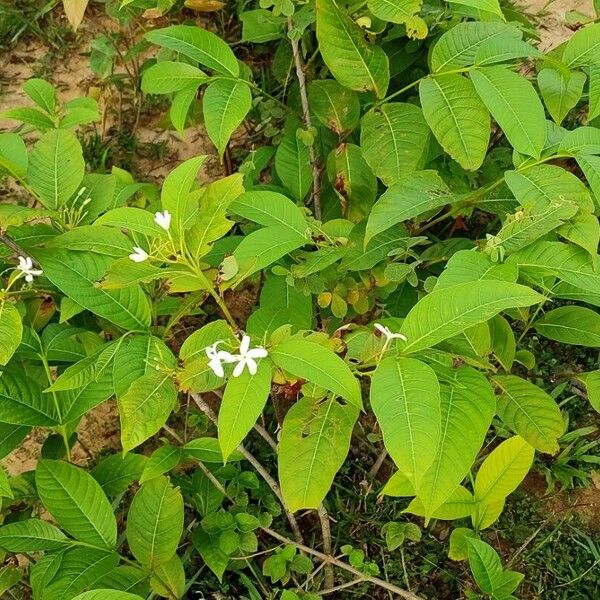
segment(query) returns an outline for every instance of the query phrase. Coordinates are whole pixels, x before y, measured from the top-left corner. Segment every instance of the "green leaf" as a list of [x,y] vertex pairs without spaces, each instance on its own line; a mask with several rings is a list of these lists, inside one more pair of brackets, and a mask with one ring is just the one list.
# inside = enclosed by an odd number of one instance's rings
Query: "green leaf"
[[411,481],[402,471],[397,471],[387,482],[380,494],[395,497],[411,497],[416,495],[413,483]]
[[248,370],[244,370],[240,376],[231,378],[226,385],[219,411],[218,420],[218,437],[224,461],[226,461],[230,455],[243,441],[256,422],[263,410],[270,393],[272,368],[271,361],[263,358],[259,360],[257,374],[251,375]]
[[61,531],[49,523],[41,520],[32,518],[21,521],[17,521],[0,527],[0,548],[10,552],[19,553],[45,551],[49,551],[65,547],[71,543]]
[[[172,226],[180,238],[183,234],[183,230],[189,227],[197,210],[197,200],[193,199],[190,194],[200,168],[207,157],[202,155],[187,160],[179,165],[165,178],[161,192],[161,201],[162,207],[171,213],[173,221]],[[147,222],[147,216],[143,219]]]
[[[426,519],[432,517],[436,510],[445,503],[467,475],[483,443],[495,412],[496,400],[491,386],[485,376],[471,367],[462,367],[447,373],[447,377],[443,378],[441,388],[441,432],[437,449],[434,453],[433,462],[425,472],[417,488],[417,494],[423,505]],[[423,426],[431,429],[431,424]]]
[[360,144],[363,156],[373,172],[388,186],[392,185],[402,177],[415,171],[424,164],[429,144],[429,130],[421,109],[413,104],[399,103],[390,103],[370,110],[362,119]]
[[145,463],[139,482],[142,484],[169,471],[179,464],[182,456],[182,449],[167,444],[156,449]]
[[182,495],[178,488],[173,488],[169,481],[166,477],[160,476],[143,484],[133,499],[128,514],[126,529],[126,536],[131,552],[140,563],[146,567],[155,568],[169,561],[175,553],[183,531],[184,507]]
[[497,315],[488,322],[491,339],[491,349],[505,371],[510,371],[514,362],[516,349],[516,342],[515,337],[509,322],[501,315]]
[[216,147],[221,158],[231,136],[245,118],[251,107],[252,98],[249,85],[245,82],[226,79],[218,79],[207,86],[203,98],[203,110],[205,126],[209,137]]
[[85,592],[84,592],[72,599],[74,600],[144,600],[141,596],[127,592],[110,589],[97,589]]
[[[155,223],[153,214],[146,210],[134,207],[119,207],[110,210],[101,216],[95,221],[94,226],[110,226],[121,229],[126,229],[132,232],[139,233],[154,238],[159,238],[164,235],[164,231]],[[170,206],[169,210],[178,208],[178,203],[177,198],[175,195],[167,201]],[[176,172],[179,166],[174,171],[170,173],[165,182]],[[184,184],[180,181],[180,185]]]
[[57,129],[45,133],[35,145],[29,156],[29,163],[27,173],[27,179],[31,187],[46,208],[54,210],[64,205],[79,188],[83,178],[85,166],[81,145],[75,135],[67,130]]
[[579,127],[571,131],[566,132],[559,145],[558,152],[569,154],[576,156],[581,155],[600,154],[600,129],[592,126]]
[[96,479],[103,489],[106,494],[110,496],[116,496],[125,492],[132,483],[140,479],[144,468],[148,460],[146,456],[130,453],[126,455],[118,454],[109,455],[98,463],[90,472],[92,476]]
[[351,131],[358,125],[360,118],[360,105],[358,96],[355,92],[344,87],[334,80],[316,80],[309,83],[308,88],[309,105],[320,123],[332,130],[340,136],[345,132]]
[[36,471],[36,485],[42,503],[63,529],[80,541],[97,546],[111,549],[116,546],[117,534],[117,525],[112,508],[101,487],[91,475],[79,468],[64,462],[44,459],[39,462]]
[[492,66],[473,69],[470,74],[476,90],[484,104],[501,127],[509,142],[518,152],[535,158],[539,158],[546,141],[546,123],[544,110],[541,102],[531,83],[521,75],[501,66]]
[[386,190],[375,204],[369,215],[365,233],[365,243],[368,244],[374,236],[390,228],[396,224],[416,217],[431,210],[439,209],[455,200],[447,186],[435,170],[426,170],[406,175]]
[[506,171],[504,175],[507,184],[521,205],[534,212],[539,212],[557,204],[557,200],[575,204],[587,212],[593,210],[594,204],[587,189],[581,180],[572,173],[555,165],[537,165],[524,171]]
[[[471,515],[476,505],[473,496],[470,491],[461,485],[456,488],[445,502],[432,513],[431,518],[445,520],[457,520]],[[411,502],[404,512],[408,512],[417,516],[426,516],[426,512],[420,498],[416,497]]]
[[385,21],[399,24],[410,23],[416,13],[418,13],[422,4],[422,0],[368,0],[367,4],[370,11],[377,17]]
[[358,222],[368,215],[377,194],[377,178],[367,163],[360,148],[352,143],[343,143],[329,153],[327,161],[327,176],[340,202],[342,213],[351,221]]
[[600,115],[600,64],[589,66],[589,77],[588,114],[587,116],[588,122]]
[[49,114],[54,114],[56,107],[56,93],[54,87],[48,82],[42,79],[36,78],[32,78],[23,83],[22,88],[29,98],[39,106],[43,110]]
[[475,538],[476,534],[472,529],[465,527],[459,527],[452,530],[449,540],[449,547],[448,556],[451,560],[458,561],[466,560],[468,557],[468,547],[467,540],[470,538]]
[[173,126],[182,138],[186,127],[187,117],[191,107],[196,99],[198,94],[198,90],[196,85],[192,85],[179,91],[173,96],[169,111],[169,115]]
[[477,94],[472,82],[464,76],[456,74],[449,74],[436,77],[429,77],[422,80],[419,86],[419,93],[424,116],[434,135],[445,151],[465,169],[476,170],[481,166],[487,151],[490,134],[490,117],[487,109]]
[[58,424],[59,416],[50,394],[43,394],[35,379],[28,377],[23,373],[3,372],[0,377],[0,422],[7,423],[17,426],[54,426]]
[[470,7],[480,11],[488,12],[499,16],[504,20],[504,16],[499,4],[499,0],[448,0],[449,3],[453,4],[457,4]]
[[54,129],[55,123],[47,114],[35,108],[27,107],[20,108],[15,108],[4,111],[0,114],[3,119],[9,119],[18,121],[32,126],[42,132],[44,132],[50,129]]
[[185,594],[185,588],[186,580],[184,568],[181,559],[175,554],[170,560],[160,565],[153,573],[151,577],[151,587],[154,592],[162,597],[182,598]]
[[441,426],[440,389],[435,372],[428,365],[415,359],[388,357],[381,361],[374,372],[371,385],[370,402],[382,431],[385,447],[398,468],[414,484],[417,489],[425,472],[431,465],[440,440]]
[[546,313],[534,323],[534,329],[546,337],[559,342],[590,347],[600,347],[600,315],[595,311],[585,307],[573,306],[563,306]]
[[600,370],[579,374],[577,378],[582,381],[585,386],[589,402],[596,412],[600,413]]
[[401,333],[407,337],[404,352],[414,352],[431,347],[443,340],[453,336],[478,323],[486,321],[503,310],[510,308],[525,307],[544,301],[544,297],[526,286],[507,282],[488,280],[459,284],[445,289],[435,290],[421,299],[409,312],[401,328]]
[[522,574],[512,571],[504,571],[499,557],[495,550],[488,544],[480,540],[473,537],[466,538],[467,553],[470,567],[476,581],[481,590],[487,594],[490,594],[494,599],[503,600],[511,598],[510,594],[517,588],[523,578]]
[[278,471],[282,494],[288,508],[292,511],[311,508],[315,509],[320,505],[330,488],[336,473],[342,465],[348,453],[353,428],[358,416],[358,411],[353,405],[343,405],[334,399],[318,402],[308,398],[302,398],[291,407],[284,418],[278,452]]
[[118,290],[103,290],[95,284],[100,280],[112,262],[111,257],[91,252],[73,251],[52,249],[52,250],[36,250],[35,257],[41,264],[45,276],[65,294],[86,309],[124,329],[135,330],[145,329],[150,325],[151,315],[149,300],[139,286],[131,286]]
[[309,149],[295,130],[291,130],[283,136],[277,148],[275,156],[275,171],[283,184],[295,200],[301,201],[305,198],[309,191],[312,183],[312,173]]
[[362,400],[360,386],[347,364],[331,350],[314,342],[293,338],[276,345],[271,350],[269,355],[275,365],[294,376],[307,380],[343,398],[357,408],[362,409]]
[[377,97],[381,98],[385,96],[389,82],[389,69],[388,58],[382,48],[368,43],[361,28],[353,21],[349,17],[345,9],[340,7],[336,0],[317,0],[316,4],[317,18],[317,38],[323,60],[335,78],[345,87],[358,91],[373,91]]
[[600,63],[600,22],[586,27],[582,28],[573,35],[566,44],[562,57],[562,61],[570,68],[575,68],[585,66],[596,65]]
[[543,53],[533,46],[519,39],[511,37],[499,37],[484,41],[479,45],[473,62],[478,66],[484,66],[506,62],[514,61],[515,59],[532,57],[539,58],[543,56]]
[[145,34],[146,39],[153,43],[180,53],[210,69],[223,75],[238,77],[240,72],[238,61],[227,43],[210,31],[199,27],[183,25],[175,25],[166,28],[150,31]]
[[242,42],[264,43],[270,41],[278,40],[284,37],[284,29],[286,22],[285,18],[281,15],[276,15],[269,10],[261,9],[243,11],[239,17],[242,23]]
[[23,331],[23,327],[21,317],[14,305],[4,299],[0,301],[0,365],[6,365],[14,353],[21,342]]
[[443,34],[435,44],[431,53],[430,63],[432,72],[437,73],[449,71],[475,64],[476,55],[480,47],[491,44],[494,39],[511,39],[522,40],[522,32],[514,26],[501,23],[472,21],[459,23]]
[[209,79],[207,75],[197,68],[192,65],[183,62],[161,61],[151,66],[143,72],[141,87],[143,92],[149,94],[168,94],[180,91],[194,86],[196,87]]
[[152,370],[135,380],[126,392],[117,399],[121,424],[121,441],[124,453],[138,446],[160,430],[177,404],[177,391],[173,382],[171,373]]
[[597,253],[600,242],[600,223],[596,215],[589,213],[583,213],[579,212],[561,226],[558,230],[559,235],[565,239],[574,243],[580,246],[589,252],[591,257],[594,257]]
[[574,108],[581,98],[586,79],[586,75],[581,72],[572,72],[567,79],[564,73],[558,70],[551,68],[544,68],[538,74],[537,79],[541,94],[548,111],[556,123],[560,125],[570,110]]
[[[221,451],[219,441],[215,438],[203,437],[192,440],[185,445],[183,449],[190,456],[204,463],[222,464],[225,462]],[[228,458],[229,462],[242,460],[243,456],[235,450]]]
[[477,474],[474,487],[475,499],[478,504],[478,507],[472,518],[474,526],[478,529],[484,529],[494,522],[499,513],[491,520],[485,516],[485,507],[498,503],[503,504],[506,497],[516,489],[528,472],[532,464],[534,455],[534,448],[518,435],[505,440],[490,453],[483,462]]
[[524,379],[513,375],[498,375],[493,377],[493,383],[498,387],[500,394],[498,401],[498,414],[504,423],[518,434],[539,451],[554,454],[559,450],[558,439],[563,433],[564,425],[560,410],[554,399],[539,387]]

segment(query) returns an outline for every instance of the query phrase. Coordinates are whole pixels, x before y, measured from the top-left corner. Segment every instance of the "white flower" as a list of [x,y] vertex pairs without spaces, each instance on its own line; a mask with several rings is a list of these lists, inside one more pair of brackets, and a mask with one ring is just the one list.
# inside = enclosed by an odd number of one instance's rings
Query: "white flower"
[[149,255],[145,250],[137,246],[132,248],[134,252],[129,255],[130,260],[135,261],[133,262],[139,263],[143,262],[148,259]]
[[167,231],[169,229],[171,222],[171,215],[167,209],[162,212],[155,212],[154,222],[162,228]]
[[235,362],[235,357],[227,351],[218,351],[217,348],[220,343],[222,343],[222,340],[218,340],[213,344],[205,348],[206,355],[209,359],[208,365],[215,374],[219,377],[224,377],[224,370],[222,365],[222,361],[227,362]]
[[385,336],[386,340],[386,344],[390,342],[391,340],[396,339],[400,339],[407,342],[407,338],[402,334],[393,332],[387,327],[378,323],[375,323],[374,326],[381,334]]
[[257,364],[255,359],[267,357],[268,353],[266,349],[262,347],[257,347],[250,350],[250,336],[244,335],[240,344],[239,355],[233,355],[231,359],[226,359],[227,362],[238,362],[233,371],[233,376],[237,377],[241,375],[246,365],[251,375],[255,375],[257,371]]
[[34,269],[32,258],[28,256],[26,257],[20,256],[18,257],[19,263],[18,268],[25,276],[25,280],[30,283],[32,282],[35,276],[39,276],[43,273],[41,269]]

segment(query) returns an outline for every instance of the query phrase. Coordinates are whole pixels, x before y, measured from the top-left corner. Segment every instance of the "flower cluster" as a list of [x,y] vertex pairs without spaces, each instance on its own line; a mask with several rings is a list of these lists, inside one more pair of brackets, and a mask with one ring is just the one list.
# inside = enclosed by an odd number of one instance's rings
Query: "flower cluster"
[[265,348],[261,347],[250,348],[250,336],[244,335],[240,343],[239,354],[232,354],[226,351],[218,350],[218,346],[222,343],[221,339],[205,349],[206,354],[209,359],[208,365],[215,374],[219,377],[224,377],[224,368],[222,363],[237,363],[233,371],[233,377],[237,377],[241,375],[247,365],[250,375],[255,375],[258,367],[256,359],[264,358],[268,356],[268,352]]
[[[164,210],[163,212],[156,212],[154,218],[154,222],[167,232],[169,230],[172,216],[168,210]],[[149,258],[149,254],[142,248],[138,246],[133,246],[133,252],[129,255],[129,259],[136,263],[140,263],[145,261]]]

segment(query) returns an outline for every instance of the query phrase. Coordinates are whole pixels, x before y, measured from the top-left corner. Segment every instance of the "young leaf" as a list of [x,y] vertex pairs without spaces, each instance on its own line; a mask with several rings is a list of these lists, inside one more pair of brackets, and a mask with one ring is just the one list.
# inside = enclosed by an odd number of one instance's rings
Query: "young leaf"
[[476,170],[481,166],[487,151],[491,129],[489,112],[477,94],[472,82],[464,76],[456,74],[449,74],[436,77],[429,77],[422,80],[419,86],[419,93],[424,116],[434,135],[445,151],[465,169]]
[[160,430],[177,404],[177,391],[169,372],[152,370],[135,380],[126,392],[117,399],[121,424],[121,441],[124,453],[135,448]]
[[141,87],[143,92],[149,94],[168,94],[187,89],[193,86],[197,87],[208,79],[208,76],[199,69],[187,63],[182,62],[162,61],[151,66],[143,72]]
[[553,398],[539,387],[524,379],[513,375],[498,375],[493,377],[493,383],[498,387],[500,394],[498,401],[498,414],[504,423],[518,434],[539,451],[554,454],[559,450],[558,439],[563,433],[564,427],[561,412]]
[[203,98],[203,111],[206,130],[211,140],[217,148],[219,156],[222,157],[231,136],[245,118],[251,107],[252,98],[249,85],[245,82],[226,79],[219,79],[214,81],[206,88]]
[[167,477],[159,476],[142,485],[132,501],[128,514],[126,529],[126,536],[131,552],[140,563],[146,567],[155,568],[171,559],[177,549],[183,530],[184,508],[182,495],[178,488],[173,488]]
[[570,68],[575,68],[585,66],[596,65],[600,63],[600,45],[598,41],[600,34],[600,22],[586,27],[582,28],[573,35],[566,44],[562,57],[562,61]]
[[5,299],[0,301],[0,365],[6,365],[11,358],[21,342],[23,331],[23,327],[21,317],[16,307]]
[[413,172],[423,166],[429,143],[429,130],[421,109],[413,104],[399,103],[389,103],[377,108],[372,109],[362,118],[360,143],[362,153],[371,170],[388,186],[392,185],[403,176]]
[[64,205],[79,188],[83,178],[85,166],[81,145],[73,133],[66,130],[56,129],[45,133],[35,145],[30,154],[27,175],[28,182],[44,206],[49,209],[55,210]]
[[[431,518],[445,520],[457,520],[471,515],[476,505],[474,498],[470,491],[461,485],[452,492],[447,500],[432,513]],[[404,511],[418,516],[426,517],[426,512],[420,498],[416,496]]]
[[384,98],[389,82],[389,70],[388,57],[380,47],[369,44],[365,39],[363,32],[357,24],[349,18],[345,9],[341,8],[335,0],[317,0],[316,4],[317,18],[317,38],[323,60],[335,78],[345,87],[358,91],[373,91],[378,98]]
[[570,110],[576,106],[582,95],[584,86],[586,79],[586,75],[581,72],[570,72],[568,79],[562,71],[551,68],[544,68],[538,74],[537,79],[541,94],[548,111],[556,123],[560,125]]
[[474,489],[476,502],[478,506],[472,518],[474,526],[478,529],[486,528],[494,522],[501,511],[497,511],[493,518],[487,518],[486,513],[486,507],[500,503],[503,505],[505,498],[516,489],[528,472],[532,464],[534,455],[534,448],[518,435],[504,441],[489,454],[480,467],[476,477]]
[[473,325],[486,321],[503,310],[510,308],[525,307],[544,301],[544,297],[526,286],[506,282],[490,280],[482,280],[474,282],[459,284],[445,289],[435,290],[421,299],[409,312],[400,331],[408,338],[403,351],[409,353],[428,348],[463,331]]
[[417,489],[426,470],[431,466],[440,441],[441,425],[440,390],[435,372],[428,365],[415,359],[388,357],[381,361],[373,374],[371,386],[370,403],[382,431],[385,447],[398,468],[414,484]]
[[296,130],[291,130],[283,136],[277,148],[275,156],[275,171],[283,184],[295,200],[302,201],[306,196],[312,184],[312,174],[309,149],[303,141],[297,134]]
[[321,124],[332,130],[340,136],[347,131],[351,131],[358,125],[360,118],[360,106],[358,95],[352,90],[347,89],[334,80],[318,80],[308,83],[308,94],[310,107]]
[[357,408],[362,409],[362,399],[359,383],[346,363],[332,351],[326,347],[310,341],[293,338],[276,345],[272,348],[269,355],[276,366],[293,375],[311,382],[343,398]]
[[501,66],[493,66],[473,69],[470,74],[475,87],[481,99],[504,132],[509,142],[518,152],[538,159],[546,142],[546,125],[544,109],[540,100],[531,83],[521,75]]
[[48,551],[66,547],[71,543],[61,531],[49,523],[41,520],[32,518],[21,521],[17,521],[0,527],[0,547],[6,551],[17,553]]
[[230,455],[242,442],[262,412],[268,398],[271,388],[271,378],[272,366],[270,360],[264,358],[259,361],[257,374],[251,375],[247,369],[238,377],[231,378],[226,385],[219,411],[218,420],[218,437],[224,461],[226,461]]
[[23,83],[22,88],[29,98],[39,106],[42,110],[51,115],[54,114],[56,107],[56,92],[53,85],[43,79],[36,78],[32,78]]
[[430,63],[432,72],[437,73],[449,71],[474,64],[477,52],[482,45],[491,43],[494,39],[522,39],[522,32],[514,26],[495,22],[486,22],[473,21],[459,23],[443,34],[435,44],[431,53]]
[[559,342],[590,347],[600,347],[600,315],[595,311],[585,307],[575,306],[563,306],[546,313],[534,323],[534,329],[546,337]]
[[198,95],[197,85],[193,84],[192,85],[180,90],[174,96],[169,111],[169,115],[173,126],[180,136],[183,138],[185,128],[186,128],[187,119],[190,109]]
[[451,560],[458,561],[466,560],[468,557],[468,546],[467,542],[469,538],[475,538],[476,534],[472,529],[465,527],[459,527],[452,530],[449,540],[449,547],[448,556]]
[[350,444],[351,435],[358,416],[358,411],[353,405],[343,405],[333,398],[320,403],[308,398],[302,398],[292,406],[285,416],[281,434],[278,457],[278,471],[282,494],[286,504],[291,511],[311,508],[315,509],[320,505],[330,488],[336,474],[346,458]]
[[182,449],[179,447],[175,447],[167,444],[154,451],[150,457],[145,463],[139,482],[142,484],[152,479],[161,475],[174,468],[180,462],[182,455]]
[[399,223],[417,217],[422,214],[435,209],[439,209],[448,204],[452,203],[454,199],[445,183],[435,170],[426,170],[405,175],[383,193],[370,212],[365,232],[365,244],[369,243],[373,237]]
[[462,367],[449,373],[449,378],[444,377],[441,387],[441,432],[433,463],[425,472],[417,488],[417,494],[423,505],[426,519],[430,518],[440,506],[446,502],[468,473],[482,445],[494,414],[496,405],[493,390],[486,377],[471,367]]
[[183,25],[175,25],[166,28],[150,31],[145,34],[146,39],[153,43],[180,53],[210,69],[220,74],[237,78],[240,72],[238,61],[227,43],[210,31],[199,27]]
[[80,541],[100,547],[112,549],[116,546],[117,534],[117,524],[112,508],[101,487],[91,475],[79,468],[64,462],[44,459],[39,462],[36,471],[36,485],[41,501],[63,529]]

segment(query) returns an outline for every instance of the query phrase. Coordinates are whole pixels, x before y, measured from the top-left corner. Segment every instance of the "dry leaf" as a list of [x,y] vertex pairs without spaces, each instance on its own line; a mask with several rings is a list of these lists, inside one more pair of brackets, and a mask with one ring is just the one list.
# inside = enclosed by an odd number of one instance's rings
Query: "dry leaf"
[[219,0],[185,0],[184,5],[189,8],[198,12],[215,12],[221,10],[225,5],[225,3]]
[[156,7],[157,8],[150,8],[145,10],[142,14],[143,18],[151,20],[153,19],[157,19],[163,16],[164,12],[164,10],[160,8]]
[[66,16],[73,30],[76,31],[81,23],[89,0],[63,0],[63,8]]

